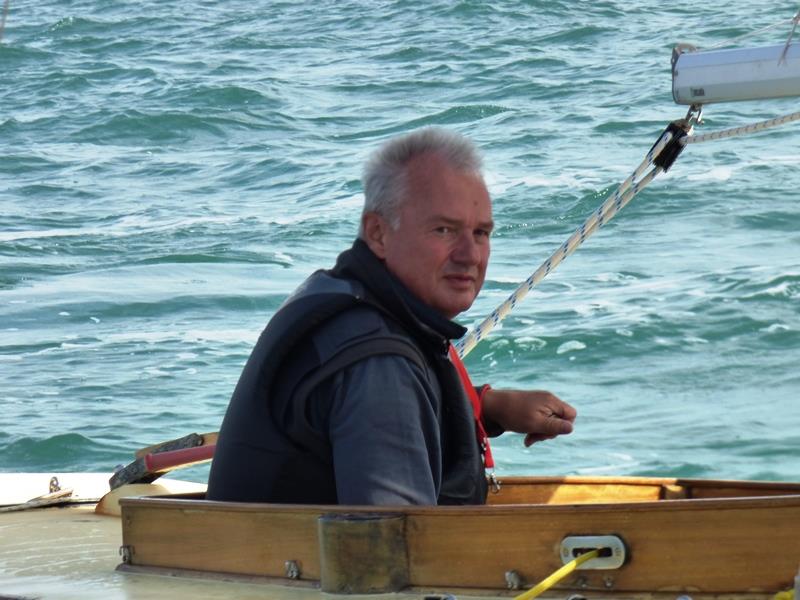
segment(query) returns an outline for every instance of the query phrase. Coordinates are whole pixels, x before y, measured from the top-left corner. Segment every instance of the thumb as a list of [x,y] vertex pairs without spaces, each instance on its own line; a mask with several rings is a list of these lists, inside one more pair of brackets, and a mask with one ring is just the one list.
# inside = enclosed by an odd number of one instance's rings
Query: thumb
[[568,434],[573,431],[573,423],[570,421],[563,418],[559,415],[555,413],[551,413],[545,420],[541,429],[542,434],[554,436]]

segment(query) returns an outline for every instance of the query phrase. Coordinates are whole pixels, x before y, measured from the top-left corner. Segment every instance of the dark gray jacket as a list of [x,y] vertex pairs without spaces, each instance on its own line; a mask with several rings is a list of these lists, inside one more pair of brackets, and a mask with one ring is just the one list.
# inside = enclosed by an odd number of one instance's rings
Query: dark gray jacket
[[243,372],[223,422],[209,480],[208,499],[271,502],[363,504],[452,504],[483,503],[487,491],[471,408],[447,354],[449,339],[462,336],[465,330],[418,301],[383,266],[362,242],[340,255],[334,270],[316,272],[284,303],[263,332]]

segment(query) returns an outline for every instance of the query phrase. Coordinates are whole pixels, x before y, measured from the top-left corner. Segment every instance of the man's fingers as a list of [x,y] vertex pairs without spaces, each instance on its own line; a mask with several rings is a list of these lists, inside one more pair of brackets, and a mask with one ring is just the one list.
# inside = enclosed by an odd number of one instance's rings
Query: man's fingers
[[559,415],[555,413],[551,413],[544,421],[543,425],[539,430],[540,432],[554,437],[558,435],[567,434],[571,433],[573,430],[573,425],[571,421],[563,418]]
[[528,447],[537,442],[544,441],[550,439],[552,439],[557,436],[550,435],[536,434],[527,434],[524,441],[524,446]]
[[573,419],[567,420],[560,418],[551,419],[558,424],[558,434],[568,434],[572,432],[574,428]]
[[557,415],[566,420],[570,422],[574,422],[577,416],[577,410],[569,404],[563,401],[559,400],[558,406],[554,411]]
[[536,428],[536,433],[528,433],[525,438],[525,446],[528,447],[536,442],[552,439],[560,435],[570,434],[573,430],[573,425],[571,421],[563,418],[556,413],[552,413],[543,418],[541,423]]

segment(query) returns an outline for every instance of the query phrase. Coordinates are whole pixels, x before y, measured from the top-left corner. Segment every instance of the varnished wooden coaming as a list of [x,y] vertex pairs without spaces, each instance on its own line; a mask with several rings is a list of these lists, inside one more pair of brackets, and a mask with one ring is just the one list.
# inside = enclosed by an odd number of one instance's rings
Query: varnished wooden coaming
[[790,587],[800,564],[800,484],[648,478],[506,478],[500,493],[491,495],[487,507],[378,507],[306,506],[223,503],[189,498],[123,499],[123,543],[131,549],[131,565],[276,578],[285,577],[287,560],[300,566],[301,580],[316,582],[320,580],[319,516],[336,513],[362,513],[403,516],[409,585],[416,588],[457,588],[504,589],[506,572],[514,570],[530,584],[560,567],[559,544],[566,535],[619,535],[628,548],[628,557],[621,569],[610,571],[578,571],[560,586],[565,589],[590,589],[624,593],[686,592],[716,595],[733,594],[766,594]]

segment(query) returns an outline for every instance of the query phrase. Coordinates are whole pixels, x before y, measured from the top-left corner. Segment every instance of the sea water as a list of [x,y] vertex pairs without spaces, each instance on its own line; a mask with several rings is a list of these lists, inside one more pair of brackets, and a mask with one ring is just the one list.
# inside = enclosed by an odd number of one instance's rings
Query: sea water
[[[640,162],[667,123],[686,114],[671,98],[670,52],[677,41],[705,47],[792,17],[797,3],[564,1],[495,2],[463,1],[274,2],[11,1],[0,49],[0,471],[110,471],[140,447],[181,435],[218,430],[229,398],[257,336],[286,295],[313,270],[329,266],[354,238],[362,200],[361,167],[366,156],[390,136],[434,124],[468,135],[483,151],[497,226],[485,289],[460,323],[474,326],[555,250]],[[800,480],[800,126],[792,125],[759,135],[689,147],[674,165],[543,282],[465,361],[475,381],[504,387],[548,389],[575,406],[579,414],[574,434],[525,449],[518,434],[506,434],[494,442],[499,474],[635,475]],[[736,126],[797,110],[797,99],[708,106],[701,132]],[[791,29],[785,25],[737,43],[741,46],[782,43]],[[208,471],[195,468],[186,476],[202,481]]]

